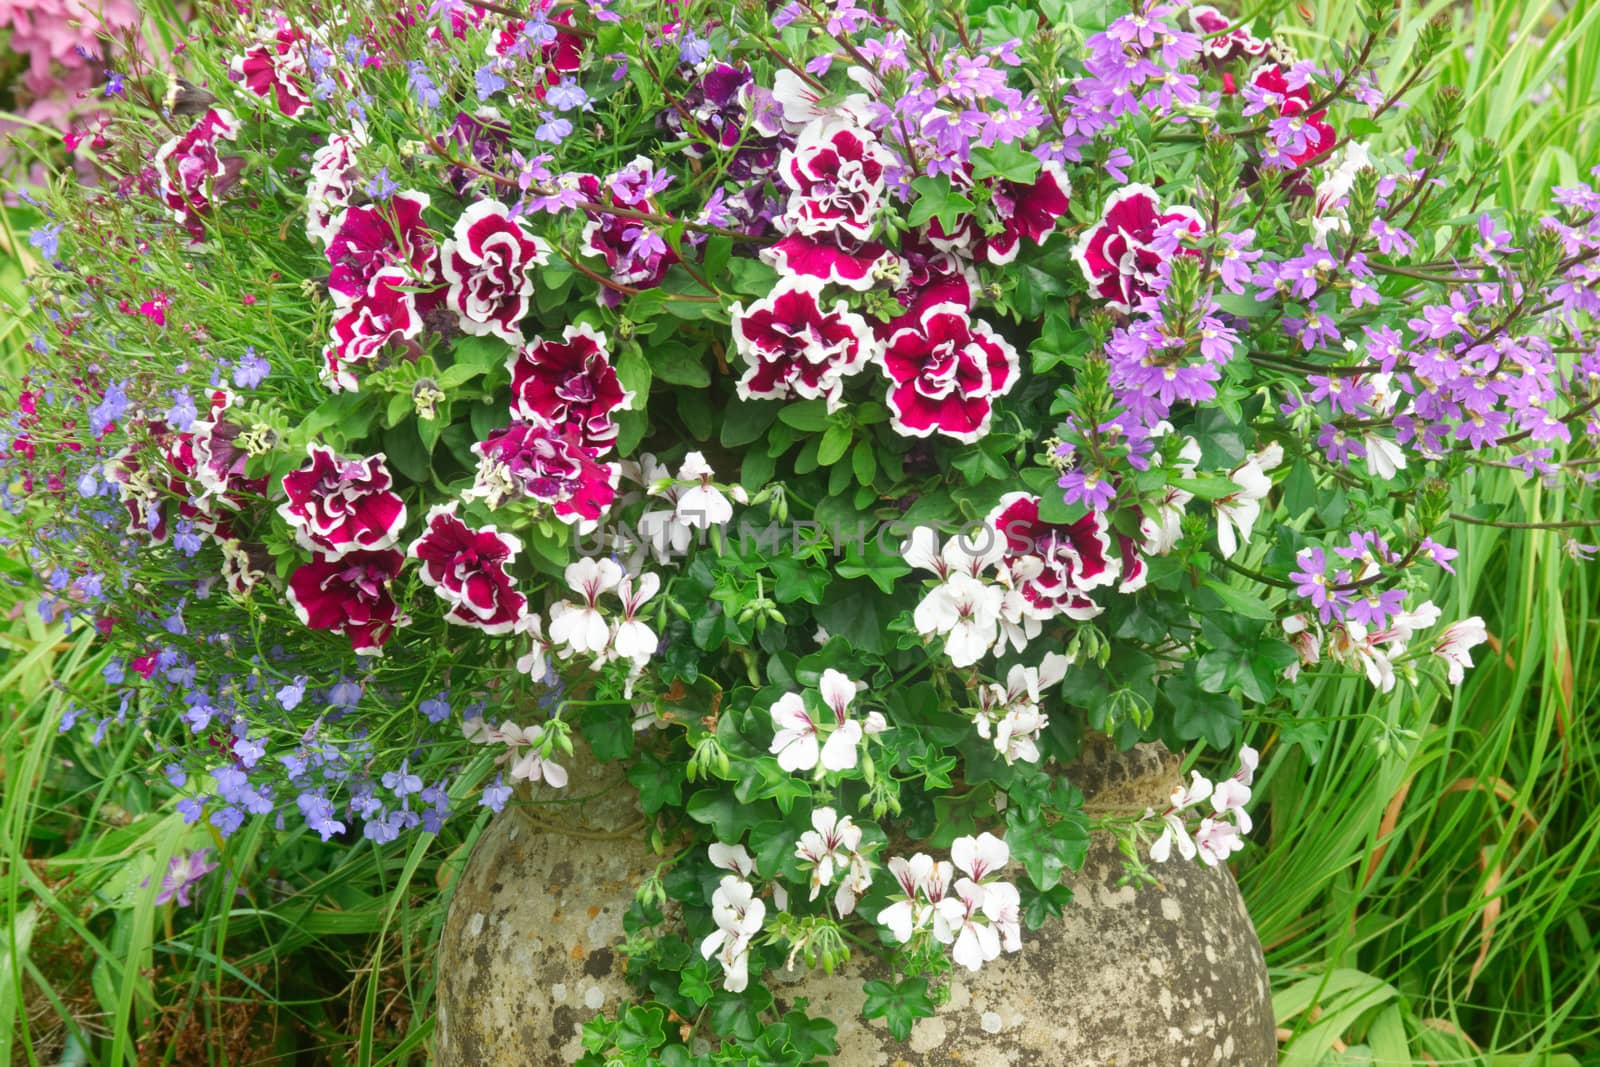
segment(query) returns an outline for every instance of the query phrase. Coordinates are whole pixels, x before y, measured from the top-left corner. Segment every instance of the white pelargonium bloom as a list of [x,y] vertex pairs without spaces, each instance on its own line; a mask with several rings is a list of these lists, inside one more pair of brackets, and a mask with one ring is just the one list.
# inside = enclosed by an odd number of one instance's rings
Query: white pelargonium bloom
[[549,675],[548,654],[551,646],[544,638],[541,618],[536,612],[526,612],[515,624],[513,632],[530,635],[531,645],[529,651],[519,657],[516,663],[517,670],[536,682],[543,681]]
[[919,632],[925,636],[944,636],[946,654],[955,667],[965,667],[974,664],[991,650],[999,636],[999,622],[1005,594],[1002,588],[987,584],[965,572],[956,572],[927,594],[914,611],[913,620]]
[[1196,846],[1190,836],[1182,813],[1187,809],[1199,804],[1212,795],[1213,783],[1195,770],[1189,787],[1178,785],[1171,792],[1170,805],[1161,817],[1165,827],[1161,836],[1151,847],[1150,855],[1153,862],[1164,863],[1169,860],[1172,848],[1176,846],[1182,858],[1192,860],[1196,854]]
[[901,890],[901,898],[877,914],[877,920],[898,943],[908,943],[918,931],[928,928],[932,921],[934,906],[947,895],[953,874],[953,867],[948,861],[936,861],[928,854],[918,853],[910,858],[892,857],[886,866]]
[[626,575],[618,585],[617,595],[621,602],[623,615],[612,636],[611,643],[616,654],[642,667],[656,652],[659,644],[657,636],[647,624],[637,618],[639,610],[660,588],[660,577],[654,573],[646,573],[634,578]]
[[992,736],[996,750],[1010,763],[1020,758],[1027,762],[1039,762],[1037,738],[1049,720],[1039,707],[1042,690],[1060,683],[1070,662],[1066,656],[1053,652],[1045,655],[1039,667],[1013,666],[1008,673],[1006,687],[991,683],[979,689],[979,711],[975,723],[980,736],[987,740]]
[[1248,543],[1255,523],[1260,518],[1261,504],[1272,488],[1272,482],[1266,473],[1282,462],[1282,448],[1275,443],[1250,456],[1232,472],[1231,479],[1240,488],[1214,502],[1218,524],[1218,542],[1224,558],[1231,558],[1242,544]]
[[775,733],[769,752],[777,756],[780,768],[788,772],[809,771],[817,766],[820,752],[819,727],[806,710],[802,697],[795,693],[787,693],[772,705],[769,711]]
[[809,899],[815,900],[821,889],[831,884],[837,875],[840,884],[835,896],[835,906],[841,916],[851,914],[859,897],[871,886],[871,864],[860,848],[862,832],[849,816],[840,816],[833,808],[821,807],[813,811],[812,829],[802,834],[796,848],[796,855],[811,871]]
[[512,723],[504,723],[494,733],[510,750],[500,760],[510,762],[509,776],[513,781],[524,780],[534,783],[542,781],[554,788],[562,788],[567,784],[568,776],[565,769],[542,755],[542,745],[544,738],[544,727],[540,725],[522,727]]
[[1386,481],[1395,478],[1397,472],[1406,469],[1406,458],[1404,450],[1395,442],[1373,431],[1368,431],[1363,438],[1369,472],[1372,476]]
[[702,958],[717,958],[724,970],[724,989],[730,992],[742,992],[748,984],[748,959],[751,940],[760,930],[765,917],[765,903],[755,896],[751,885],[736,875],[730,874],[723,877],[712,899],[712,917],[718,928],[701,941]]
[[733,872],[742,878],[747,878],[755,872],[754,861],[743,844],[729,844],[714,841],[708,848],[708,858],[713,865]]
[[727,524],[732,519],[732,505],[719,489],[712,484],[714,472],[701,453],[695,450],[686,456],[676,475],[678,482],[694,483],[681,491],[675,506],[675,519],[689,528],[707,529],[711,526]]
[[1488,635],[1483,618],[1473,616],[1448,626],[1433,643],[1432,654],[1446,663],[1449,684],[1456,685],[1463,681],[1465,670],[1474,666],[1469,650],[1487,641]]
[[799,694],[787,693],[768,709],[776,733],[768,751],[777,756],[780,768],[790,772],[812,770],[820,766],[824,772],[852,770],[860,763],[858,749],[867,733],[881,733],[888,725],[880,714],[872,713],[865,724],[849,717],[849,707],[857,692],[856,683],[832,668],[825,670],[819,683],[822,700],[833,713],[833,723],[824,729],[824,724],[812,718]]
[[550,642],[565,646],[573,653],[603,653],[610,642],[610,628],[598,607],[599,597],[604,593],[615,589],[625,576],[621,566],[609,558],[582,558],[568,565],[564,572],[568,585],[584,599],[580,604],[563,601],[551,609]]

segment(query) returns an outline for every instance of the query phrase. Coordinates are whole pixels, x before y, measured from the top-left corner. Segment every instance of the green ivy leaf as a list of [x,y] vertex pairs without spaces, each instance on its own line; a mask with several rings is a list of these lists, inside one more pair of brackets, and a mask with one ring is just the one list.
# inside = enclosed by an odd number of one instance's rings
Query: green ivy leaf
[[883,1018],[890,1032],[897,1040],[904,1041],[909,1038],[913,1024],[917,1019],[931,1017],[934,1013],[934,1005],[928,994],[928,980],[920,977],[911,977],[895,983],[879,980],[868,981],[863,988],[866,995],[862,1015],[866,1019]]
[[665,1040],[663,1025],[665,1014],[661,1007],[631,1005],[626,1010],[618,1025],[616,1033],[616,1045],[624,1052],[647,1052],[661,1046]]
[[590,745],[596,758],[603,761],[625,758],[633,753],[635,734],[633,729],[631,707],[625,704],[615,705],[603,705],[584,709],[579,725],[583,736]]
[[653,815],[664,807],[681,805],[685,780],[685,774],[680,762],[667,763],[649,751],[642,751],[628,771],[629,781],[639,790],[641,807],[647,815]]
[[973,166],[972,177],[979,181],[991,178],[1000,178],[1020,184],[1032,184],[1041,169],[1041,161],[1017,142],[1003,142],[987,148],[980,147],[972,149],[971,158]]
[[918,177],[910,185],[915,196],[907,216],[908,223],[912,226],[919,226],[934,218],[938,219],[945,232],[952,233],[958,228],[961,216],[974,210],[974,203],[964,195],[955,191],[948,177],[943,175]]
[[1080,811],[1073,811],[1054,820],[1041,816],[1030,819],[1022,819],[1019,813],[1008,812],[1006,842],[1010,846],[1012,857],[1022,863],[1033,885],[1044,892],[1059,885],[1063,870],[1080,868],[1087,854],[1090,840],[1087,821]]
[[736,841],[748,830],[762,821],[764,805],[742,803],[728,789],[718,787],[699,790],[690,797],[685,810],[694,821],[713,826],[719,840],[726,842]]

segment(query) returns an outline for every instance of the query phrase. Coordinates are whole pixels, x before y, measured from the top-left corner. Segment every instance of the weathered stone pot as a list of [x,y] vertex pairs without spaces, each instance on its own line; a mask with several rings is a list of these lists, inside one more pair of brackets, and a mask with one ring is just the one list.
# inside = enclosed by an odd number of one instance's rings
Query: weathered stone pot
[[[1260,946],[1230,872],[1176,861],[1161,869],[1161,887],[1117,887],[1122,859],[1111,839],[1096,839],[1083,869],[1069,877],[1076,898],[1061,920],[1024,935],[1024,950],[988,964],[976,975],[958,969],[949,1000],[933,1018],[920,1020],[905,1044],[890,1037],[880,1021],[862,1021],[862,981],[875,975],[854,961],[833,977],[809,974],[776,988],[781,1009],[803,995],[811,1011],[837,1023],[840,1053],[834,1062],[849,1067],[963,1065],[967,1067],[1270,1067],[1278,1062],[1266,972]],[[623,938],[622,915],[654,861],[637,833],[642,821],[617,768],[576,766],[566,793],[593,798],[570,809],[507,810],[490,822],[457,884],[440,945],[436,1061],[442,1067],[567,1064],[579,1056],[581,1023],[631,997],[615,947]],[[1126,755],[1106,752],[1071,773],[1093,808],[1143,807],[1163,800],[1177,778],[1176,760],[1157,746],[1140,746]]]

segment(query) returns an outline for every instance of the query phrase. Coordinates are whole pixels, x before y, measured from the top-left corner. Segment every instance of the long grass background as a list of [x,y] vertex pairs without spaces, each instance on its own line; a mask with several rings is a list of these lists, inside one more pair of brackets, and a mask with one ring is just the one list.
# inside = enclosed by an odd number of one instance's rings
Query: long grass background
[[[1285,1067],[1420,1064],[1563,1067],[1600,1063],[1600,616],[1595,571],[1568,558],[1566,532],[1469,527],[1458,539],[1457,575],[1434,593],[1447,618],[1482,614],[1493,637],[1458,693],[1407,690],[1377,697],[1363,681],[1325,680],[1292,715],[1254,725],[1252,739],[1265,753],[1257,830],[1236,868],[1271,967]],[[155,803],[133,768],[145,742],[135,731],[114,732],[97,748],[82,730],[57,733],[64,713],[102,701],[101,658],[86,634],[67,635],[32,614],[28,564],[11,550],[0,557],[0,1064],[424,1064],[434,980],[431,956],[453,881],[479,827],[469,815],[407,849],[327,846],[252,825],[229,842],[224,869],[177,919],[140,888],[192,834],[170,805]],[[1428,18],[1450,19],[1455,31],[1435,82],[1460,86],[1467,102],[1462,141],[1493,140],[1500,152],[1497,206],[1537,212],[1551,185],[1583,180],[1600,160],[1600,2],[1401,3],[1396,8],[1402,50]],[[25,368],[21,280],[33,218],[26,207],[0,211],[0,374],[13,379]],[[1303,54],[1326,56],[1357,32],[1354,4],[1310,1],[1253,8],[1258,26],[1278,24]],[[1489,469],[1465,490],[1503,519],[1546,522],[1575,517],[1568,497]],[[1402,77],[1398,59],[1383,76]]]

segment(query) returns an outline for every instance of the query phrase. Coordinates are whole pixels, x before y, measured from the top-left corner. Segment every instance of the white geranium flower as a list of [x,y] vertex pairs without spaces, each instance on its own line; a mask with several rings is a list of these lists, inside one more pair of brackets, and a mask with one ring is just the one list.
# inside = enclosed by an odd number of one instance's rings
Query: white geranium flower
[[1239,488],[1234,492],[1214,502],[1218,525],[1218,542],[1224,558],[1231,558],[1242,544],[1247,543],[1261,511],[1261,502],[1270,492],[1272,483],[1258,459],[1252,456],[1232,472],[1231,479]]
[[702,529],[725,524],[732,519],[732,505],[719,489],[712,485],[713,471],[699,451],[687,455],[677,474],[677,481],[695,483],[682,490],[675,506],[676,520],[688,527]]
[[565,578],[570,587],[583,598],[582,603],[561,602],[551,613],[550,636],[552,643],[564,645],[574,653],[602,653],[609,645],[610,629],[598,607],[599,597],[604,593],[615,589],[624,576],[621,566],[609,558],[582,558],[568,565],[565,571]]
[[755,896],[751,885],[736,875],[730,874],[723,877],[712,899],[712,917],[718,928],[702,941],[701,952],[706,960],[716,956],[724,970],[724,989],[731,992],[742,992],[748,984],[748,958],[751,939],[760,931],[765,915],[765,903]]
[[627,659],[640,666],[644,665],[655,653],[659,645],[657,636],[647,624],[637,619],[638,610],[660,589],[660,577],[654,573],[645,573],[636,578],[626,577],[618,584],[617,594],[622,603],[623,616],[612,638],[612,645],[617,655]]
[[820,747],[818,726],[807,711],[800,694],[790,693],[780,698],[769,710],[775,733],[769,752],[777,756],[780,768],[788,772],[813,770],[819,762]]
[[513,780],[524,780],[534,783],[542,781],[554,788],[563,788],[568,782],[567,770],[541,755],[541,745],[544,735],[544,727],[540,725],[522,727],[512,723],[503,723],[495,733],[508,747],[509,751],[504,758],[510,761],[509,777]]
[[1449,683],[1454,685],[1462,682],[1465,670],[1474,666],[1469,650],[1487,641],[1488,636],[1485,624],[1481,617],[1473,616],[1453,624],[1445,629],[1434,642],[1432,654],[1446,663]]
[[919,632],[925,636],[941,635],[946,639],[945,652],[955,667],[971,666],[991,650],[999,635],[999,623],[1004,591],[996,586],[990,586],[969,574],[957,572],[927,594],[915,610],[913,620]]
[[1181,856],[1188,861],[1196,856],[1196,847],[1188,832],[1182,812],[1206,800],[1213,792],[1213,783],[1195,771],[1188,787],[1176,786],[1171,793],[1169,809],[1161,816],[1165,826],[1162,836],[1151,846],[1150,855],[1153,862],[1164,863],[1169,860],[1172,848],[1176,846]]

